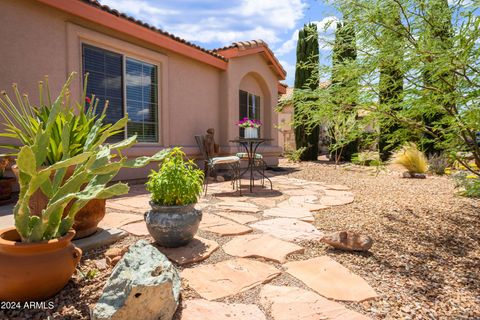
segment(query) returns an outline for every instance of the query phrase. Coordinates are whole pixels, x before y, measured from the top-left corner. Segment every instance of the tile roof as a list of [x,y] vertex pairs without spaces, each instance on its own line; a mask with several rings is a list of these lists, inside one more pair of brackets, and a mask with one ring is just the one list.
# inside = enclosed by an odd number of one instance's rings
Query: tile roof
[[186,40],[167,32],[148,24],[148,23],[144,22],[126,14],[121,12],[106,5],[102,5],[99,1],[95,0],[78,0],[85,3],[116,16],[137,24],[151,30],[159,33],[165,36],[167,36],[174,40],[204,52],[224,61],[228,61],[229,60],[213,50],[208,50]]

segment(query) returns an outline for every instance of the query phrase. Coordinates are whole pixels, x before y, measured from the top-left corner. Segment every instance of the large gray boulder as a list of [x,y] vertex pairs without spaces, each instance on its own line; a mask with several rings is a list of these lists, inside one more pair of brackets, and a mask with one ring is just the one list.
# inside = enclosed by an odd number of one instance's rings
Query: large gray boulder
[[101,297],[92,311],[91,319],[140,319],[144,320],[153,319],[171,320],[178,305],[181,285],[180,278],[178,272],[168,259],[156,248],[144,240],[140,240],[130,247],[128,251],[115,267],[103,290]]

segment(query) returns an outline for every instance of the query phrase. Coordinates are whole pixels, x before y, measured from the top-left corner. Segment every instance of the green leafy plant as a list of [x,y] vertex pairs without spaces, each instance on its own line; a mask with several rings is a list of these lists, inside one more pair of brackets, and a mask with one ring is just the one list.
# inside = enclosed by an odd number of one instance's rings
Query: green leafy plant
[[301,147],[301,148],[294,150],[287,150],[285,154],[287,158],[290,162],[292,162],[296,163],[301,161],[303,153],[307,150],[307,147]]
[[428,169],[428,165],[426,157],[423,152],[420,151],[414,143],[407,143],[399,150],[393,154],[392,159],[392,163],[400,165],[410,173],[426,173]]
[[[136,143],[136,136],[124,140],[113,144],[106,144],[106,139],[113,133],[123,129],[128,121],[128,116],[100,131],[103,123],[98,119],[90,129],[80,154],[72,156],[70,152],[71,133],[77,116],[65,103],[67,99],[68,88],[73,78],[73,73],[64,85],[59,95],[49,108],[47,120],[39,119],[38,128],[32,140],[26,140],[26,144],[22,146],[17,154],[17,164],[19,172],[19,183],[20,187],[19,200],[14,208],[15,226],[23,242],[35,242],[53,239],[65,235],[72,226],[77,212],[93,199],[107,199],[113,196],[124,194],[129,191],[128,185],[121,183],[107,185],[117,174],[122,167],[137,168],[145,166],[151,161],[161,161],[169,150],[163,150],[151,157],[142,157],[135,159],[130,159],[122,155],[122,151],[130,147]],[[47,157],[51,152],[51,136],[61,122],[61,130],[62,158],[53,164],[45,166]],[[40,216],[33,215],[30,211],[29,205],[31,197],[38,189],[49,199],[46,208],[42,211]],[[65,207],[73,201],[67,215],[63,217]],[[66,174],[69,167],[74,168],[71,176],[67,178]],[[63,124],[62,119],[66,120]]]
[[[108,105],[107,101],[101,114],[97,114],[98,98],[86,96],[88,73],[84,80],[84,90],[81,99],[81,103],[77,102],[72,105],[70,103],[70,94],[67,87],[60,106],[67,112],[60,112],[55,117],[55,121],[51,128],[46,157],[43,165],[51,165],[61,160],[65,153],[74,156],[81,154],[86,146],[96,143],[103,133],[108,132],[107,138],[122,132],[123,128],[115,130],[107,130],[113,125],[104,122]],[[12,100],[3,90],[0,97],[0,114],[4,120],[5,132],[0,133],[0,137],[8,138],[12,143],[0,145],[0,148],[12,150],[8,155],[16,156],[22,145],[32,145],[39,130],[44,130],[52,111],[52,104],[48,78],[46,75],[44,82],[39,82],[39,107],[31,104],[27,95],[21,95],[15,83],[12,87],[16,98]],[[68,126],[70,139],[67,145],[63,143],[63,129]],[[91,141],[87,141],[90,133],[93,128],[98,133],[94,136],[90,135]],[[75,113],[75,117],[70,119],[67,115],[71,112]],[[73,73],[70,78],[74,77]]]
[[352,155],[352,160],[351,158],[352,163],[359,165],[368,166],[376,166],[381,165],[382,162],[381,162],[379,153],[375,151],[363,151]]
[[152,201],[158,205],[169,206],[181,206],[193,204],[197,202],[198,198],[202,191],[202,185],[204,177],[203,171],[198,169],[192,160],[184,161],[185,153],[178,147],[171,150],[165,157],[160,166],[158,171],[152,171],[146,184],[148,191],[152,193]]
[[480,198],[480,178],[477,176],[467,172],[468,171],[460,171],[453,175],[456,182],[457,187],[461,188],[460,194],[466,197],[475,198]]

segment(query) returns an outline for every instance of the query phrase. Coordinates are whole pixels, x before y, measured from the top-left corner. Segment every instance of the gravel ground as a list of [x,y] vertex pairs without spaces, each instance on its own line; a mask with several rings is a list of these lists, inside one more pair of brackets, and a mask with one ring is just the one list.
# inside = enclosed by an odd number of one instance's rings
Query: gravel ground
[[[376,241],[369,253],[349,253],[333,250],[319,242],[304,242],[300,244],[306,248],[306,253],[288,256],[289,261],[306,259],[327,254],[366,280],[381,295],[376,300],[362,303],[344,303],[350,308],[376,319],[480,319],[480,282],[478,274],[480,267],[480,232],[480,201],[456,196],[453,183],[448,178],[431,176],[424,180],[416,179],[401,179],[398,171],[383,170],[376,173],[374,169],[355,166],[341,166],[336,168],[332,165],[320,162],[316,163],[289,164],[282,161],[281,165],[290,169],[282,173],[296,178],[350,186],[355,196],[355,203],[322,210],[317,214],[315,223],[318,229],[325,231],[353,230],[369,235]],[[89,319],[89,307],[94,306],[111,271],[109,267],[102,269],[98,264],[107,248],[100,248],[83,256],[80,269],[64,290],[50,300],[56,307],[52,310],[0,310],[0,319],[45,319],[49,317],[56,319]],[[260,286],[239,294],[219,301],[257,304]],[[284,273],[272,280],[272,284],[305,287],[302,282]],[[218,262],[230,258],[220,248],[201,264]],[[222,237],[200,230],[198,235],[217,241],[221,246],[233,238]],[[183,283],[182,299],[198,298],[198,294]],[[112,246],[123,248],[143,237],[130,236]],[[179,320],[182,313],[180,307],[174,319]],[[269,262],[280,269],[282,265]],[[264,310],[270,320],[269,310]]]

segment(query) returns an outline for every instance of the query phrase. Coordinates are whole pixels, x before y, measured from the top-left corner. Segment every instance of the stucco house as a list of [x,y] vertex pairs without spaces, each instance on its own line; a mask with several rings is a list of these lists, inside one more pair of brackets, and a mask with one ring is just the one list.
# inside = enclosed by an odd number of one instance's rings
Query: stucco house
[[[286,73],[265,42],[261,41],[236,42],[230,46],[213,50],[207,50],[101,4],[94,0],[0,0],[0,89],[9,89],[14,81],[35,103],[37,96],[37,81],[48,73],[53,93],[57,92],[71,71],[90,75],[87,91],[103,100],[109,99],[108,119],[113,122],[128,112],[130,120],[125,131],[125,135],[138,134],[140,143],[130,151],[130,156],[150,155],[165,147],[178,145],[191,157],[199,155],[193,135],[204,134],[207,128],[215,128],[221,154],[233,154],[239,148],[228,141],[239,136],[239,129],[236,125],[241,115],[260,118],[264,125],[261,130],[261,136],[274,139],[261,149],[266,161],[273,166],[281,152],[275,109],[279,93],[285,93],[285,87],[278,82],[286,78]],[[126,179],[143,177],[150,171],[148,167],[144,171],[122,172],[119,178]],[[78,98],[82,88],[81,80],[76,82],[72,90],[73,97]]]

